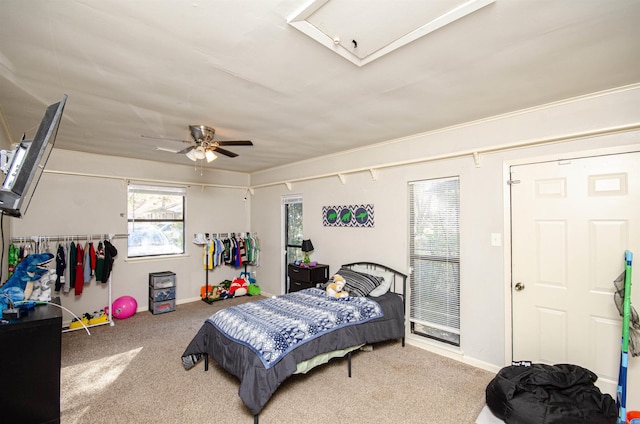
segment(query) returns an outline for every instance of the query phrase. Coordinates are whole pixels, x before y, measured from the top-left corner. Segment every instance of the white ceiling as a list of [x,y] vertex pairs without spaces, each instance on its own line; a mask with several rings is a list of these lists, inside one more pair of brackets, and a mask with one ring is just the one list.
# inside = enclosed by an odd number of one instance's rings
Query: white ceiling
[[[46,106],[59,100],[65,92],[69,97],[55,147],[66,149],[192,165],[188,158],[154,148],[181,150],[185,144],[141,136],[189,140],[188,124],[201,124],[216,127],[216,140],[251,139],[254,147],[228,147],[240,156],[233,158],[221,156],[209,165],[218,169],[254,172],[304,159],[377,143],[589,93],[640,82],[640,0],[496,0],[474,12],[363,64],[348,60],[335,50],[356,48],[359,60],[405,36],[462,1],[452,0],[246,0],[238,1],[124,0],[0,0],[0,112],[11,140],[17,143],[23,132],[32,137]],[[291,25],[310,4],[318,9],[305,21],[340,42],[327,46]]]

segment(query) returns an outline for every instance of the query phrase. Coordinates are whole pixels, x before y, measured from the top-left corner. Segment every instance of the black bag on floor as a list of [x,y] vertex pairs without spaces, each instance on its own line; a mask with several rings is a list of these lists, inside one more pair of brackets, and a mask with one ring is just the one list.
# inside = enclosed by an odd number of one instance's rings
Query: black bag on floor
[[525,363],[506,367],[500,370],[486,388],[486,403],[494,415],[510,424],[617,424],[618,411],[614,399],[608,394],[603,394],[594,384],[598,376],[587,369],[575,365],[567,364],[550,365]]

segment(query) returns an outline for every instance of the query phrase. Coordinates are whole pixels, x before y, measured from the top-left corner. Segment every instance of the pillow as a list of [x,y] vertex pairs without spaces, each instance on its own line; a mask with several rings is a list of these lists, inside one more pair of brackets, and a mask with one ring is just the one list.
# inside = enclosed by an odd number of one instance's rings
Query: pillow
[[357,296],[362,297],[367,296],[370,292],[381,284],[384,278],[366,274],[360,273],[347,268],[341,268],[337,273],[345,279],[345,285],[344,290],[349,292],[349,296]]
[[380,285],[370,292],[368,296],[375,297],[379,297],[388,292],[394,280],[394,273],[390,271],[371,269],[364,265],[354,265],[352,268],[354,271],[365,274],[369,274],[375,276],[383,278],[383,282]]

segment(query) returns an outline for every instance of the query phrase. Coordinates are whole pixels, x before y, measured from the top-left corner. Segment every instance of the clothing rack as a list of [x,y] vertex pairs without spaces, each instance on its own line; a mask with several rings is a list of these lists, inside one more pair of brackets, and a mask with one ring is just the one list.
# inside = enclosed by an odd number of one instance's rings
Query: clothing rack
[[112,233],[101,233],[99,234],[69,235],[41,235],[33,236],[11,237],[11,242],[16,242],[23,243],[31,241],[36,242],[45,240],[50,241],[71,241],[80,239],[81,240],[94,240],[107,239],[109,240],[123,238],[128,238],[128,233],[120,233],[116,234]]
[[[236,232],[224,232],[222,233],[200,233],[204,235],[207,242],[214,238],[227,238],[236,237]],[[208,298],[209,280],[209,270],[207,266],[204,267],[205,273],[205,297],[201,299],[203,301],[209,304],[214,303]],[[257,232],[241,232],[237,233],[238,237],[252,236],[257,237]],[[209,253],[208,249],[205,249],[205,263],[208,264],[209,262]],[[243,263],[245,275],[247,273],[247,269],[248,263]],[[198,240],[198,234],[194,234],[195,239]]]
[[[85,240],[89,241],[98,240],[111,240],[115,239],[128,238],[128,233],[120,233],[116,234],[112,233],[100,233],[98,234],[70,235],[36,236],[20,237],[11,237],[11,243],[23,243],[32,242],[39,243],[45,241],[64,241]],[[93,327],[108,324],[111,326],[115,325],[112,312],[112,274],[109,274],[108,285],[108,321],[90,325],[86,325],[86,327]],[[73,328],[69,328],[62,330],[64,332],[73,331],[86,328],[84,326]]]

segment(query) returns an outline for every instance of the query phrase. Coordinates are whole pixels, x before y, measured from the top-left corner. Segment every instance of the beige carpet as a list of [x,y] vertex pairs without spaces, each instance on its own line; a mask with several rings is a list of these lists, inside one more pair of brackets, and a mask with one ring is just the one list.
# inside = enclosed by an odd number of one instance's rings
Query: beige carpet
[[[214,362],[207,373],[202,363],[187,372],[180,361],[182,353],[205,319],[218,309],[256,299],[249,296],[217,302],[211,305],[199,301],[178,306],[176,311],[159,315],[143,312],[109,326],[92,327],[90,337],[84,330],[62,333],[62,382],[61,411],[63,424],[80,423],[253,423],[253,417],[238,398],[238,380],[216,366]],[[347,377],[347,361],[342,357],[302,375],[294,375],[281,386],[260,414],[260,423],[420,423],[455,424],[474,423],[485,404],[484,389],[494,374],[407,345],[403,349],[398,341],[374,346],[373,351],[354,352],[352,378]]]

